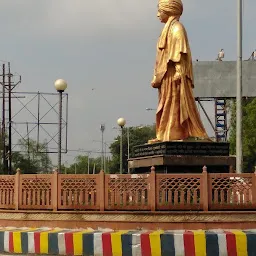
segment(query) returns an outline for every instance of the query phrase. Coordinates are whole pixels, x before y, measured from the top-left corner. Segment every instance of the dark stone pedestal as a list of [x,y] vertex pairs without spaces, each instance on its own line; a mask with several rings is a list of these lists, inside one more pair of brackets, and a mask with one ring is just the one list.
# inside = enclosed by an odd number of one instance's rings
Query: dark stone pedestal
[[141,145],[134,147],[134,154],[132,158],[128,159],[128,165],[132,172],[141,173],[150,172],[150,167],[153,166],[156,168],[156,172],[173,173],[198,173],[202,172],[202,167],[207,165],[207,171],[211,173],[225,173],[229,172],[231,168],[235,166],[236,159],[235,156],[229,156],[229,143],[223,142],[213,142],[191,141],[188,142],[178,141],[166,142]]

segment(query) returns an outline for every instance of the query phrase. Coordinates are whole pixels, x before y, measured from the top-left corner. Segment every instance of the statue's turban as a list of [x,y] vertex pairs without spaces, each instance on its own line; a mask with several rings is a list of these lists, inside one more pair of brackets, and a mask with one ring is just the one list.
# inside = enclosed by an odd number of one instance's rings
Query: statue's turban
[[169,15],[170,16],[181,16],[183,11],[183,5],[181,0],[159,0],[159,4],[158,6],[159,10]]

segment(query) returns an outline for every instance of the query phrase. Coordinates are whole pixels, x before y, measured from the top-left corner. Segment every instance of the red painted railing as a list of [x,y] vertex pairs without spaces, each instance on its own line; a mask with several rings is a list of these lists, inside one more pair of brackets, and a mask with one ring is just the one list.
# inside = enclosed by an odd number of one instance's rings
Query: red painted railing
[[199,210],[203,211],[216,210],[238,210],[245,209],[256,210],[256,174],[208,174],[205,167],[201,174],[156,174],[154,170],[148,174],[134,174],[130,175],[106,174],[103,171],[98,174],[92,175],[83,175],[59,174],[55,172],[52,174],[22,174],[18,171],[16,175],[0,175],[0,209],[31,210],[94,210],[107,211],[120,210],[127,211],[131,210],[136,211],[156,211]]

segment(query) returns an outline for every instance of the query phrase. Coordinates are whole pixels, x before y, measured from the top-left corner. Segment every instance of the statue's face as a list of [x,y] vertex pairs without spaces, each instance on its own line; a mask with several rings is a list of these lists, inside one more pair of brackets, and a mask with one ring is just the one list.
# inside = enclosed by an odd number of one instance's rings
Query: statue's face
[[169,16],[160,10],[158,8],[157,16],[159,19],[161,23],[166,23],[168,20]]

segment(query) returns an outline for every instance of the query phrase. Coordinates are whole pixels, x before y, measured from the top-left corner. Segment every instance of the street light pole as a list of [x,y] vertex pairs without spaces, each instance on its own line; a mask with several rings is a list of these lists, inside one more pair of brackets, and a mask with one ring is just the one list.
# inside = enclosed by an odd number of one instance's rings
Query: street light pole
[[123,127],[121,127],[120,130],[120,174],[122,174],[123,168]]
[[62,125],[62,91],[59,91],[59,129],[58,146],[58,169],[61,174],[61,146],[62,128],[61,123]]
[[[130,129],[134,128],[134,127],[126,127],[127,133],[127,159],[131,158],[130,157]],[[145,126],[138,126],[136,127],[135,128],[140,129],[144,127]],[[128,164],[128,173],[130,173],[130,169]],[[122,136],[121,135],[120,142],[120,146],[121,144]],[[113,129],[118,129],[117,127],[113,127]],[[125,123],[126,123],[126,122],[124,119]],[[120,161],[121,163],[121,158]],[[123,153],[122,151],[121,153]]]
[[242,173],[243,158],[242,153],[243,152],[242,147],[242,0],[237,0],[237,18],[238,16],[237,25],[237,86],[236,107],[236,172],[238,173]]
[[100,129],[102,133],[101,143],[102,143],[101,158],[101,170],[104,170],[104,135],[105,125],[103,124],[101,124]]
[[55,81],[55,87],[56,89],[59,93],[59,125],[58,148],[58,172],[61,173],[61,149],[62,127],[62,94],[65,90],[67,88],[67,84],[65,80],[61,79],[59,79]]
[[[127,151],[128,149],[127,154],[127,159],[131,158],[130,157],[130,127],[127,127],[127,146],[128,148]],[[129,163],[128,166],[128,175],[130,172]]]
[[90,152],[88,152],[88,156],[87,163],[88,165],[87,170],[87,174],[90,174]]
[[120,131],[121,129],[120,140],[120,174],[122,174],[123,170],[123,128],[126,123],[125,119],[123,118],[119,118],[117,121],[117,123],[120,127],[121,128]]
[[104,143],[105,150],[104,155],[104,172],[107,173],[106,159],[106,156],[107,152],[106,154],[107,150],[107,144],[105,141]]

